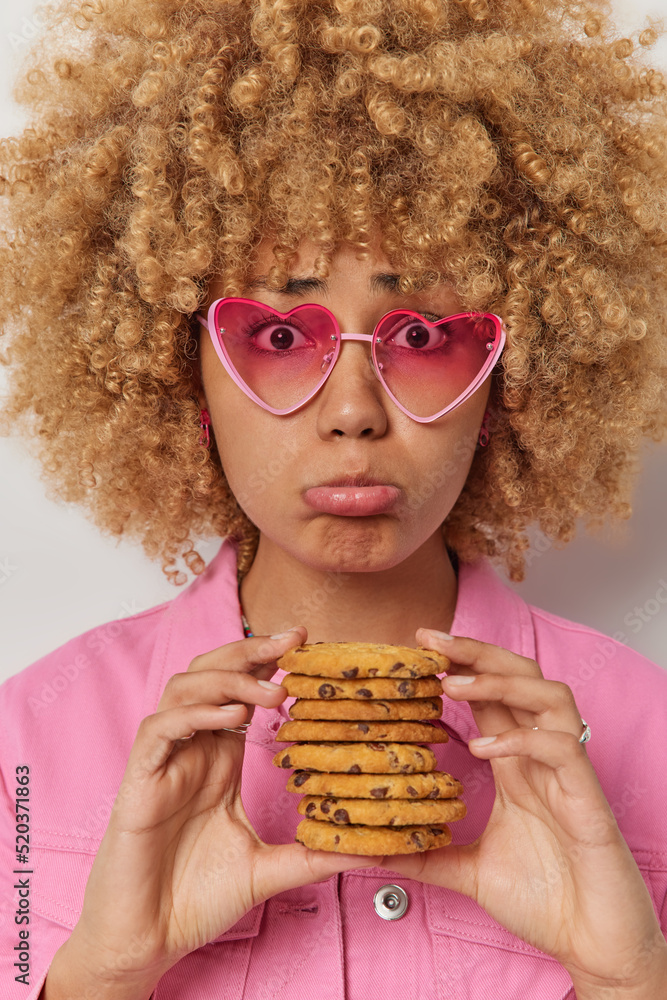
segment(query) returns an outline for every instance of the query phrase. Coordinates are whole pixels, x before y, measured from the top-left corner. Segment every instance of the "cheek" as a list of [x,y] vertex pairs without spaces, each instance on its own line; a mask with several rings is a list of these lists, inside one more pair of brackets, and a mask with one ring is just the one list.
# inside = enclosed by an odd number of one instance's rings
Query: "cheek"
[[410,449],[411,465],[415,475],[414,492],[421,507],[427,502],[437,508],[436,513],[446,516],[463,488],[476,452],[479,431],[488,392],[480,398],[474,398],[444,419],[447,423],[424,433],[423,426],[413,435]]
[[413,490],[419,508],[427,505],[433,508],[433,514],[440,519],[444,519],[455,502],[465,483],[474,454],[474,444],[463,437],[455,441],[447,441],[447,447],[443,447],[431,454],[419,465]]
[[247,412],[219,413],[219,422],[221,429],[221,439],[218,444],[222,466],[231,489],[240,505],[252,521],[262,520],[262,511],[279,509],[287,500],[289,492],[287,487],[295,478],[294,474],[297,461],[297,449],[294,437],[277,431],[274,426],[267,426],[261,410],[257,408],[257,413]]
[[[270,460],[270,435],[264,426],[263,411],[235,385],[220,363],[207,336],[200,341],[203,383],[220,460],[231,489],[240,500],[239,494],[246,494],[251,490],[250,479],[253,474],[259,472]],[[253,481],[258,482],[259,478],[255,476]]]

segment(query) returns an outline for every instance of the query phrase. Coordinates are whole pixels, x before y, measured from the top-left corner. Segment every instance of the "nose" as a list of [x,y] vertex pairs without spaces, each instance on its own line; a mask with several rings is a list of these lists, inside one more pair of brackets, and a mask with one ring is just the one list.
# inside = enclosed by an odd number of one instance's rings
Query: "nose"
[[387,415],[384,403],[382,387],[372,362],[370,343],[344,340],[332,372],[319,393],[317,421],[318,433],[323,440],[341,437],[357,438],[361,437],[372,438],[382,436],[387,430]]

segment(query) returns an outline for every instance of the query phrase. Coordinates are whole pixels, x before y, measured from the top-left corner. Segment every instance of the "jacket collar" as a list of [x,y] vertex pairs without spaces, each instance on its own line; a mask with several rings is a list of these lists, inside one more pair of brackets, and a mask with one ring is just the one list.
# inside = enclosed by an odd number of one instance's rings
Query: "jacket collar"
[[[159,630],[148,677],[143,715],[155,713],[166,682],[174,673],[186,671],[193,657],[244,637],[238,600],[237,577],[237,548],[231,541],[225,540],[205,571],[170,603]],[[487,559],[473,564],[459,562],[457,603],[451,631],[453,635],[467,636],[500,646],[530,658],[535,658],[535,637],[530,610],[522,598],[502,582]],[[276,711],[255,710],[250,734],[258,742],[270,742],[295,699],[288,697]],[[479,734],[468,704],[445,701],[446,726],[466,741]],[[278,684],[286,674],[279,670],[273,678]]]

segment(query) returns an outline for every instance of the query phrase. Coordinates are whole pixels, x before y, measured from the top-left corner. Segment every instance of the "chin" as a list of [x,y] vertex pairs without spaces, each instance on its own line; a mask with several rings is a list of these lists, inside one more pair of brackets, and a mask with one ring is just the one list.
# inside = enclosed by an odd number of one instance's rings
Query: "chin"
[[[410,554],[412,550],[406,552],[404,544],[399,547],[394,525],[387,531],[388,525],[358,523],[370,519],[347,519],[339,518],[336,524],[327,527],[310,551],[304,554],[303,561],[321,571],[336,573],[356,573],[379,572],[391,569],[402,562]],[[343,520],[348,521],[347,525],[338,523]]]

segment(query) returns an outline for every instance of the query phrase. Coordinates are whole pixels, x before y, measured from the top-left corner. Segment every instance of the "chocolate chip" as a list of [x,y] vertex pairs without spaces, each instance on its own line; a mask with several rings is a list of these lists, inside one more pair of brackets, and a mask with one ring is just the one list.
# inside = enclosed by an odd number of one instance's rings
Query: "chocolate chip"
[[319,696],[323,699],[328,699],[334,697],[335,693],[335,689],[333,685],[326,683],[328,684],[323,684],[319,687],[318,692]]
[[412,765],[408,764],[403,764],[400,769],[400,773],[413,773],[413,769]]
[[376,704],[380,707],[387,713],[390,713],[390,706],[385,702],[381,701],[377,701]]
[[308,781],[310,776],[309,774],[303,771],[298,771],[294,778],[294,784],[298,787],[300,787]]
[[424,757],[419,751],[415,751],[415,757],[418,762],[418,763],[423,764],[424,762]]
[[350,821],[348,812],[344,809],[339,809],[334,812],[333,817],[335,822],[340,823],[349,824]]
[[420,831],[413,831],[410,836],[410,840],[418,847],[423,849],[424,845]]
[[368,733],[369,731],[369,727],[367,724],[363,723],[359,723],[357,727],[360,732],[364,733]]
[[281,767],[284,768],[289,768],[292,766],[291,761],[289,755],[285,755],[282,760],[281,763]]
[[430,827],[430,832],[437,835],[441,835],[445,832],[444,831],[443,829],[439,828]]
[[414,694],[414,686],[411,681],[405,680],[398,685],[398,692],[406,697],[412,697]]
[[330,811],[332,805],[335,805],[337,800],[334,798],[329,797],[323,799],[320,805],[320,808],[323,813],[328,814]]
[[307,805],[305,812],[306,816],[310,816],[315,812],[317,807],[316,803],[312,802]]
[[404,662],[395,662],[390,669],[390,672],[393,672],[397,670],[405,667],[405,666]]
[[373,677],[377,675],[379,669],[375,668],[369,668],[368,671],[368,675]]
[[385,745],[380,743],[370,742],[365,745],[369,748],[375,751],[380,751],[385,752]]
[[347,773],[350,773],[357,774],[361,773],[361,768],[358,764],[354,764],[348,769]]
[[436,799],[440,797],[439,788],[435,788],[428,794],[427,798],[432,799]]
[[340,837],[339,835],[335,835],[334,839],[334,843],[337,845],[338,845],[340,841]]
[[342,672],[345,678],[353,678],[357,677],[359,671],[359,667],[354,667]]
[[393,826],[397,825],[397,818],[396,816],[392,816],[389,820],[388,824],[389,826]]
[[372,692],[365,688],[357,690],[356,695],[362,698],[372,698]]
[[370,790],[370,796],[373,798],[385,798],[386,795],[389,789],[389,785],[384,787],[375,787]]
[[412,786],[408,786],[407,785],[406,790],[408,794],[414,797],[418,797],[418,793],[416,789]]

